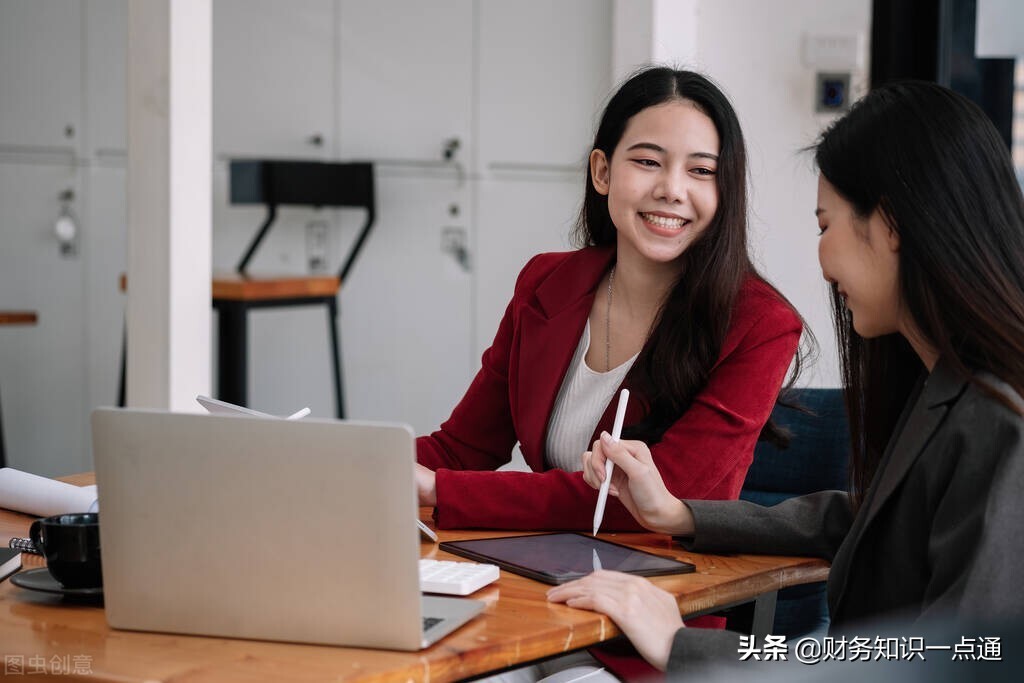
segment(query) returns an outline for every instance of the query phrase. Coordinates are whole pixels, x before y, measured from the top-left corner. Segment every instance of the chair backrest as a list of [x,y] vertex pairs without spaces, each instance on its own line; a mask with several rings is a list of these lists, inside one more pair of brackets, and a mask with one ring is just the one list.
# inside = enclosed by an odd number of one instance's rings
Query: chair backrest
[[367,212],[366,220],[339,272],[339,279],[344,280],[367,236],[376,216],[376,204],[373,165],[368,162],[331,162],[288,160],[232,160],[230,164],[229,183],[229,199],[232,204],[265,204],[268,208],[268,215],[236,268],[239,273],[244,273],[246,267],[276,217],[276,207],[285,205],[363,208]]
[[[793,408],[776,405],[771,418],[791,433],[790,445],[784,450],[765,442],[757,445],[752,463],[740,494],[741,499],[764,505],[771,506],[791,497],[828,489],[846,490],[848,483],[847,475],[850,448],[848,422],[842,389],[800,389],[793,392],[794,402],[811,411],[809,414]],[[791,587],[779,591],[771,633],[792,637],[821,632],[828,626],[829,618],[825,583],[816,583]],[[729,627],[742,630],[747,627],[730,616]]]
[[370,162],[330,162],[287,160],[231,160],[230,165],[230,203],[235,204],[297,205],[348,207],[361,207],[373,212],[375,205],[373,168]]
[[845,490],[848,486],[849,430],[842,389],[798,389],[793,392],[795,402],[810,410],[810,414],[777,404],[771,415],[776,424],[787,429],[792,434],[789,448],[780,449],[769,443],[759,443],[755,449],[754,457],[739,498],[765,505],[772,505],[794,496],[822,490],[835,489]]

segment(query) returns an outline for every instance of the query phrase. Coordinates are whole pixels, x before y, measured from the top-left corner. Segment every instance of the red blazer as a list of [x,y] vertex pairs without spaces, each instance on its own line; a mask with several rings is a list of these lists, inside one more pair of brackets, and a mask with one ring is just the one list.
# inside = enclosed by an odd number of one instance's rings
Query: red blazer
[[[417,440],[418,461],[436,472],[436,521],[438,528],[550,529],[591,530],[597,492],[584,483],[581,473],[548,468],[544,462],[548,418],[593,304],[596,288],[615,256],[612,249],[586,248],[575,252],[539,254],[524,267],[491,347],[482,355],[482,366],[466,393],[440,430]],[[705,387],[684,414],[666,430],[661,441],[651,447],[653,458],[672,494],[680,498],[735,499],[739,495],[760,431],[769,415],[798,344],[802,326],[795,312],[764,282],[751,276],[742,286],[720,356]],[[638,523],[616,499],[609,498],[602,529],[639,531]],[[632,391],[624,424],[638,423],[650,408],[647,399],[625,381],[623,385]],[[492,471],[509,461],[516,441],[533,473]],[[616,401],[610,401],[592,439],[603,430],[611,431]]]

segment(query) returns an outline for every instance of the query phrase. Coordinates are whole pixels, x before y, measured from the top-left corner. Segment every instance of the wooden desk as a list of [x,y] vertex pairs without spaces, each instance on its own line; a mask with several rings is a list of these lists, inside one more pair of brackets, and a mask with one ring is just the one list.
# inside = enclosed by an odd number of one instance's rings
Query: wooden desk
[[32,311],[0,311],[0,325],[22,325],[26,324],[31,325],[36,324],[37,320],[37,313]]
[[[64,658],[87,657],[91,681],[295,681],[330,680],[386,682],[426,681],[444,683],[581,648],[620,635],[612,621],[595,613],[545,602],[546,585],[503,571],[500,580],[472,596],[490,603],[484,614],[427,650],[416,653],[170,635],[112,630],[107,626],[102,608],[63,603],[59,597],[25,591],[6,581],[0,584],[0,655],[41,659],[56,678]],[[678,596],[683,615],[700,614],[766,594],[774,598],[774,592],[786,586],[826,580],[828,564],[818,559],[743,555],[713,556],[685,552],[667,536],[652,534],[602,534],[606,538],[691,562],[698,566],[695,574],[652,578],[656,584]],[[32,518],[0,509],[0,541],[5,545],[11,535],[25,536]],[[438,532],[442,540],[499,535],[494,532]],[[426,542],[421,546],[424,557],[449,557]],[[92,483],[91,474],[68,478],[75,484]],[[42,566],[38,558],[27,556],[26,566]],[[429,509],[423,508],[420,517],[430,523]]]

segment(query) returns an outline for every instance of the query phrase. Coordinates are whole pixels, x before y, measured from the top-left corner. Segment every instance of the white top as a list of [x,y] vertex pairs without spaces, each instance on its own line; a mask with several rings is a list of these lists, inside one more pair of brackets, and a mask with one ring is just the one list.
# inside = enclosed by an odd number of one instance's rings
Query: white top
[[639,353],[607,372],[596,372],[587,366],[585,359],[590,343],[590,324],[588,320],[564,379],[550,417],[546,443],[547,465],[569,471],[582,470],[581,455],[592,446],[590,439],[599,421]]

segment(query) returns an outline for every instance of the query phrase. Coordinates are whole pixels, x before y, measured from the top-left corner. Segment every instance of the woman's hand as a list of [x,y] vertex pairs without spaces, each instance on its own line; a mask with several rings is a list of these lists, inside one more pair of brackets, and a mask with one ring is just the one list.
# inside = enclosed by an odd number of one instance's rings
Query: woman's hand
[[420,506],[436,506],[436,501],[435,472],[416,462],[415,467],[415,478],[419,501]]
[[644,658],[659,670],[665,670],[676,631],[684,626],[675,597],[643,578],[618,572],[598,570],[581,579],[557,586],[548,591],[547,599],[552,602],[561,602],[571,607],[596,611],[605,614],[615,622]]
[[607,432],[602,432],[600,439],[594,442],[592,451],[585,452],[582,457],[584,481],[597,490],[605,479],[605,463],[608,459],[616,466],[613,470],[609,494],[618,498],[638,522],[646,528],[657,532],[678,535],[693,535],[694,525],[692,514],[685,504],[668,491],[646,444],[640,441],[613,441]]

